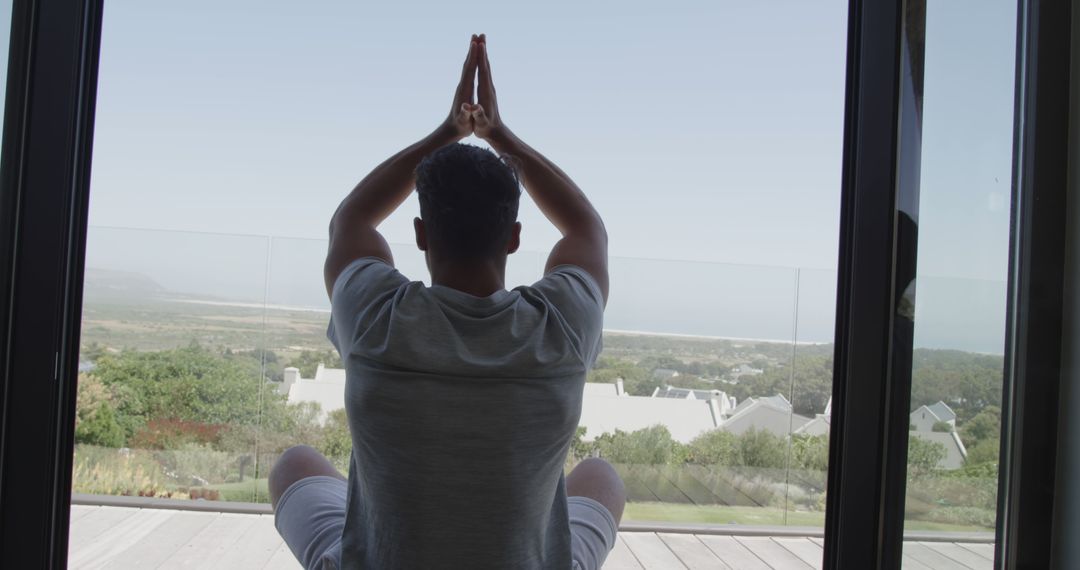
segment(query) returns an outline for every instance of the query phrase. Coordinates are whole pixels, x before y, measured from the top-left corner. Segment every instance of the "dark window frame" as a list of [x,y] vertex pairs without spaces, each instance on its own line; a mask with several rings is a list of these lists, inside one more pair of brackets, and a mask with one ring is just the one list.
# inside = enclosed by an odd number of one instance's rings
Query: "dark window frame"
[[1003,406],[995,559],[999,568],[1049,568],[1051,563],[1055,502],[1059,399],[1061,385],[1067,207],[1070,89],[1071,1],[1020,0],[1018,14],[1013,184]]
[[[14,0],[0,176],[0,414],[0,567],[63,567],[66,562],[82,283],[102,0]],[[906,56],[920,69],[921,54],[904,54],[905,23],[925,0],[850,0],[847,87],[838,287],[834,396],[825,551],[825,568],[898,568],[901,553],[911,342],[896,308],[913,273],[915,235],[898,221],[900,197],[917,197],[918,163],[901,162],[913,143],[900,135],[918,116],[901,94],[920,74],[903,72]],[[1030,447],[1040,441],[1055,442],[1056,415],[1044,417],[1059,385],[1062,262],[1066,132],[1061,112],[1067,113],[1069,10],[1062,2],[1019,1],[1017,147],[1010,283],[998,567],[1046,567],[1051,533],[1044,531],[1053,511],[1054,445]]]
[[102,0],[14,0],[0,170],[0,316],[0,464],[0,568],[58,568],[66,566],[83,272]]
[[913,322],[902,304],[915,278],[916,226],[917,212],[905,213],[904,208],[917,208],[921,135],[922,48],[925,17],[925,0],[851,1],[849,17],[848,66],[837,292],[833,394],[825,536],[824,568],[900,568],[902,553],[909,428]]

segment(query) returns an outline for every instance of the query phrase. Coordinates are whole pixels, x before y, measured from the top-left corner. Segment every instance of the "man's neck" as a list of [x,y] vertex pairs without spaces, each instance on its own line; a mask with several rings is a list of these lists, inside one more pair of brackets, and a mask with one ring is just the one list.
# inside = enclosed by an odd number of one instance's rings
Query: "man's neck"
[[482,262],[460,263],[462,262],[432,263],[430,267],[433,284],[448,287],[478,297],[487,297],[505,288],[505,262],[486,261]]

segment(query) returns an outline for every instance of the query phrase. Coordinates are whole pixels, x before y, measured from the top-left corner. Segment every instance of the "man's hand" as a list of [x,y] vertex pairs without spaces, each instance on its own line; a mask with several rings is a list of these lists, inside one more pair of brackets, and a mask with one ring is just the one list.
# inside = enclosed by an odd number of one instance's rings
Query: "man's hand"
[[482,41],[482,37],[474,34],[471,38],[469,50],[463,66],[462,74],[457,88],[449,115],[441,128],[459,140],[468,136],[474,132],[473,113],[475,107],[474,102],[474,84]]
[[602,220],[587,198],[567,174],[540,153],[515,136],[502,121],[499,113],[487,50],[486,38],[482,33],[479,37],[477,68],[477,88],[478,104],[472,107],[473,132],[492,146],[497,152],[517,158],[519,176],[526,190],[542,212],[563,235],[550,254],[545,269],[546,273],[560,265],[574,265],[583,269],[594,278],[606,303],[609,285],[607,262],[607,234]]
[[480,34],[478,44],[479,51],[477,60],[478,78],[477,86],[478,104],[471,106],[471,116],[473,124],[473,132],[480,138],[497,148],[500,144],[504,143],[510,134],[509,129],[503,124],[499,114],[495,89],[492,78],[490,64],[486,47],[486,35]]

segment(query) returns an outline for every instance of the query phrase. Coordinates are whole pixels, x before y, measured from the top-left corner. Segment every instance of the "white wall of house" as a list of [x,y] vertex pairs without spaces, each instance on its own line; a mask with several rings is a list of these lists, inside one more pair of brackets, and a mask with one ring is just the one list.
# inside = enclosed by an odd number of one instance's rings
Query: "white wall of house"
[[928,407],[924,405],[912,412],[910,416],[910,422],[916,432],[932,432],[934,424],[941,421]]

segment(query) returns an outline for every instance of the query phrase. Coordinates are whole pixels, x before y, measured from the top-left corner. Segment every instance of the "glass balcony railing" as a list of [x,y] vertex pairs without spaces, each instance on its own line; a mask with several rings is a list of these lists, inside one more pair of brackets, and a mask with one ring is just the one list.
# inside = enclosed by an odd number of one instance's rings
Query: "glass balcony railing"
[[[329,313],[321,272],[327,243],[317,240],[95,227],[89,231],[73,492],[158,497],[211,501],[268,502],[266,476],[277,455],[294,444],[309,444],[322,451],[345,473],[350,444],[343,408],[344,375],[339,357],[325,337]],[[586,385],[581,425],[567,460],[567,469],[586,456],[601,456],[616,465],[629,490],[626,520],[822,527],[824,518],[832,373],[835,275],[834,271],[613,257],[610,261],[612,292],[605,319],[604,349]],[[909,529],[991,530],[994,511],[985,493],[997,467],[978,467],[985,480],[955,474],[973,469],[953,456],[920,470],[920,502],[909,501]],[[928,339],[928,345],[957,351],[916,349],[917,385],[926,385],[924,403],[967,397],[967,363],[1000,367],[1001,356],[984,354],[996,339],[972,339],[970,345],[949,347],[946,339]],[[509,258],[508,284],[530,283],[541,277],[545,255],[525,251]],[[397,267],[411,279],[428,279],[422,256],[412,246],[393,246]],[[959,286],[951,280],[927,281],[927,303],[933,303],[933,288]],[[938,514],[943,500],[953,507],[946,521]],[[955,425],[963,440],[968,429],[966,417]]]

